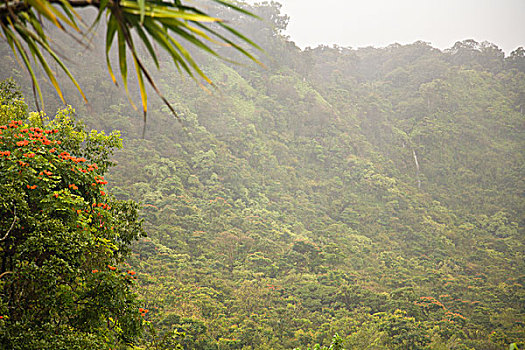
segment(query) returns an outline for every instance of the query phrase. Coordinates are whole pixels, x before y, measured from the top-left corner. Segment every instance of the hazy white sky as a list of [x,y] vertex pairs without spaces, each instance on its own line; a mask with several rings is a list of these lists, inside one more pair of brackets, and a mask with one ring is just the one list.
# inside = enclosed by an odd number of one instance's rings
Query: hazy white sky
[[[486,40],[495,44],[508,53],[520,46],[525,46],[525,0],[278,0],[283,5],[282,12],[291,16],[286,34],[301,48],[308,46],[314,47],[320,44],[335,44],[356,48],[366,46],[383,47],[393,43],[407,44],[419,40],[430,42],[435,47],[442,49],[451,47],[457,40],[472,39],[480,42]],[[263,2],[251,0],[249,2]]]

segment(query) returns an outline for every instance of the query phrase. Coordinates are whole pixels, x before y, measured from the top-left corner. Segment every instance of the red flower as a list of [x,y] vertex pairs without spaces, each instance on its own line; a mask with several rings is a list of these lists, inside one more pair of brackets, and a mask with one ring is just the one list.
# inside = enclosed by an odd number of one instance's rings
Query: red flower
[[96,269],[95,269],[91,271],[93,272],[91,273],[97,273],[100,271]]

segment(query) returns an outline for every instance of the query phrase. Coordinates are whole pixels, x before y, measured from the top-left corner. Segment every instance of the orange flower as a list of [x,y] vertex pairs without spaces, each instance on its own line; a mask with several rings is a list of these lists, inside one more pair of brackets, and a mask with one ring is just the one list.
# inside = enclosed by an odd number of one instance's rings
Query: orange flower
[[115,271],[117,268],[113,266],[109,265],[108,264],[108,268],[113,271]]
[[97,273],[100,271],[96,269],[95,269],[91,271],[93,272],[91,273]]
[[100,193],[103,197],[104,196],[107,194],[105,192],[101,190]]
[[59,194],[57,193],[54,194],[55,198],[58,198]]
[[56,148],[53,148],[49,150],[50,153],[54,153],[56,150]]
[[69,187],[70,188],[74,190],[77,190],[78,188],[79,187],[74,184],[70,184]]

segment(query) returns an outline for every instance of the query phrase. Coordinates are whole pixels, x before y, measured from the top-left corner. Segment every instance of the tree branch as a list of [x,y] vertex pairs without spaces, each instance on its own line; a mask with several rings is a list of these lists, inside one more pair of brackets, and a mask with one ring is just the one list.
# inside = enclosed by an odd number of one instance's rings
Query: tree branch
[[14,273],[11,271],[7,271],[1,274],[0,275],[0,279],[6,275]]
[[6,239],[13,228],[16,221],[18,219],[16,215],[16,206],[14,206],[14,213],[13,211],[14,216],[13,221],[10,227],[6,233],[3,238],[0,239],[0,241],[4,241]]

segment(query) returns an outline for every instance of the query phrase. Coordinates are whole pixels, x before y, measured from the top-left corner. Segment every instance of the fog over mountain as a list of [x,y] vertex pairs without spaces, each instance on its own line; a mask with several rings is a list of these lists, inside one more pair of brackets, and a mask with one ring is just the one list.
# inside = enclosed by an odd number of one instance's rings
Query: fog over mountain
[[386,0],[354,1],[328,0],[320,2],[316,0],[282,0],[282,12],[290,16],[289,26],[285,33],[300,47],[314,47],[320,44],[347,46],[356,48],[365,46],[384,47],[393,43],[408,44],[419,40],[430,42],[432,46],[443,49],[453,46],[455,42],[470,39],[495,43],[508,54],[519,46],[525,46],[525,2],[520,0],[467,0],[457,1],[453,0],[433,1],[409,0],[392,1]]

